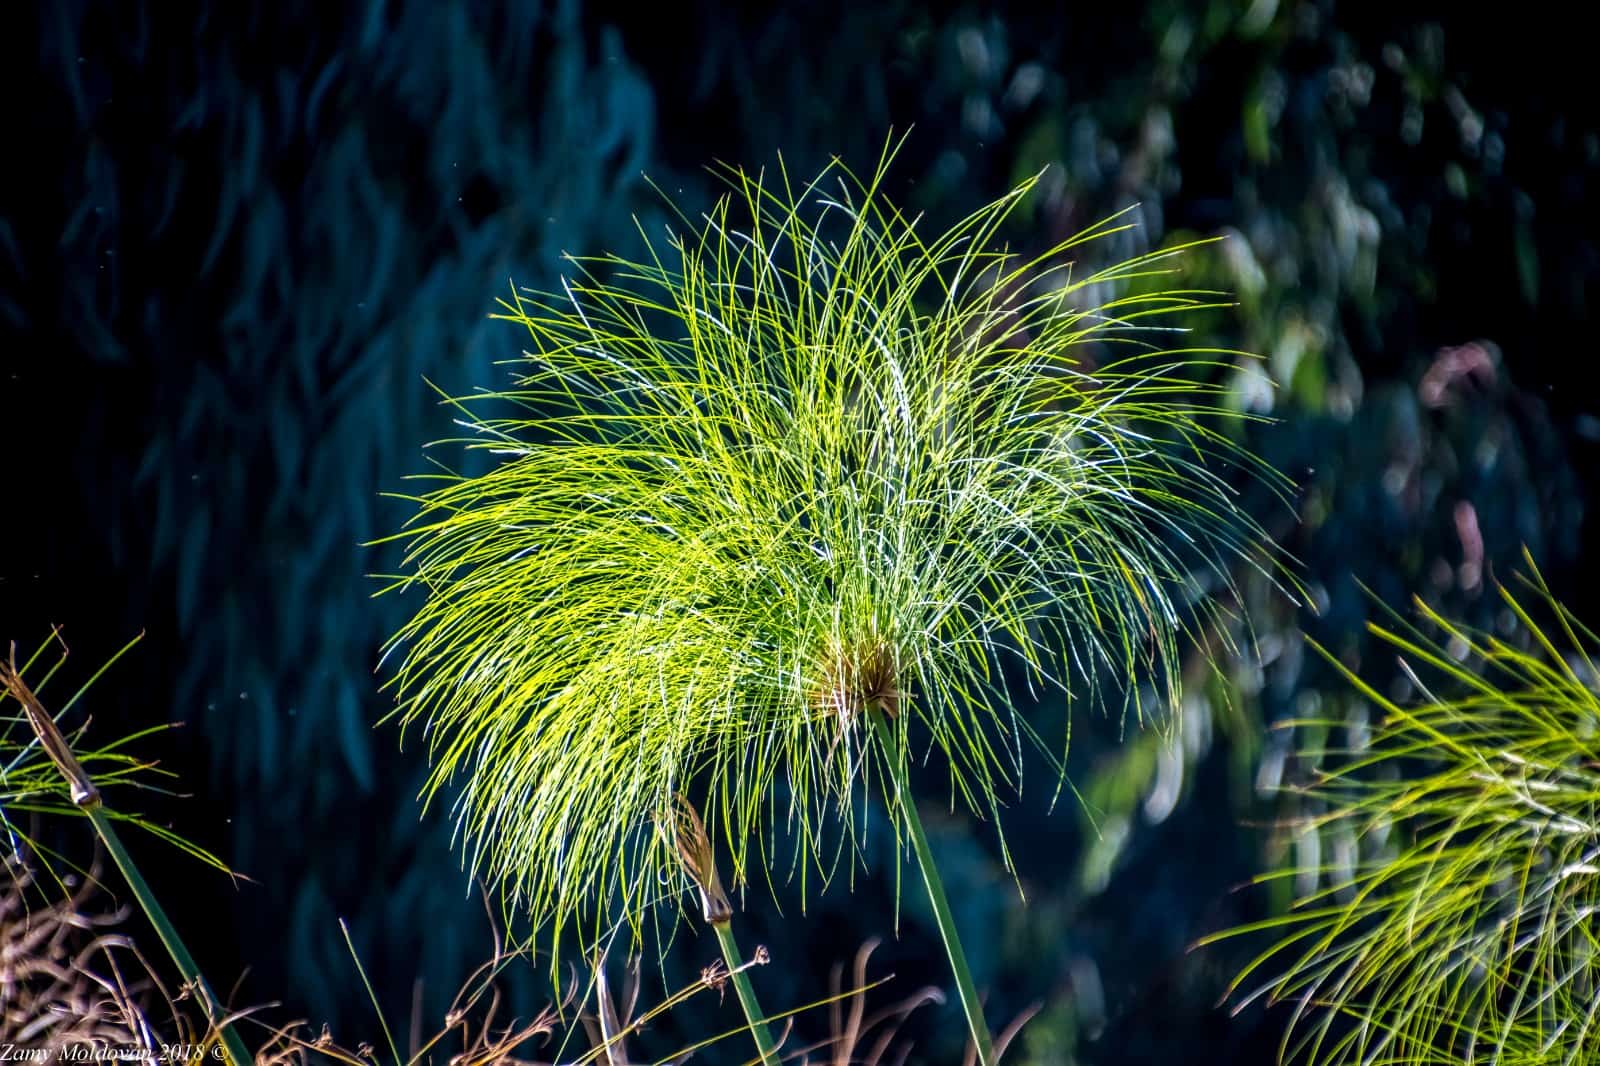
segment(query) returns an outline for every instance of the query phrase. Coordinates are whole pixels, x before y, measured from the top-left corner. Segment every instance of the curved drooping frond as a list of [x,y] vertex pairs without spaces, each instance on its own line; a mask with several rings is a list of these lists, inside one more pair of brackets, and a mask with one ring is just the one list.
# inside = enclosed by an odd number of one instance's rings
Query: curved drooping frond
[[1239,976],[1235,989],[1262,968],[1280,970],[1255,993],[1296,1003],[1284,1057],[1320,1064],[1428,1063],[1572,1064],[1600,1062],[1600,710],[1594,654],[1598,639],[1556,601],[1529,559],[1528,596],[1499,590],[1527,637],[1526,646],[1460,626],[1421,606],[1430,634],[1409,626],[1371,630],[1398,650],[1423,698],[1416,706],[1402,706],[1349,675],[1385,716],[1363,751],[1349,752],[1310,791],[1325,808],[1305,829],[1341,829],[1359,839],[1394,837],[1398,844],[1340,873],[1327,869],[1326,883],[1285,916],[1223,935],[1270,928],[1281,937]]
[[884,757],[861,718],[874,707],[893,717],[899,735],[942,755],[954,794],[984,817],[1019,783],[1023,744],[1035,740],[1004,690],[1006,672],[1039,687],[1126,682],[1138,717],[1158,717],[1178,687],[1179,642],[1233,563],[1265,538],[1235,504],[1230,475],[1269,476],[1224,433],[1215,353],[1183,347],[1188,315],[1220,304],[1217,294],[1168,287],[1182,249],[1159,251],[1090,272],[1073,266],[1074,249],[1127,226],[1112,219],[1026,260],[993,243],[1032,181],[931,238],[886,202],[879,191],[887,158],[868,182],[836,164],[802,187],[787,175],[726,171],[729,196],[638,259],[578,260],[560,292],[514,291],[502,314],[532,338],[513,389],[450,401],[497,464],[482,475],[435,474],[408,532],[407,572],[395,584],[427,595],[396,640],[401,714],[424,729],[434,766],[429,796],[452,782],[471,861],[540,922],[639,914],[673,864],[653,821],[667,819],[678,789],[697,791],[743,882],[755,847],[772,870],[777,833],[789,833],[799,878],[829,873],[850,845],[853,785]]

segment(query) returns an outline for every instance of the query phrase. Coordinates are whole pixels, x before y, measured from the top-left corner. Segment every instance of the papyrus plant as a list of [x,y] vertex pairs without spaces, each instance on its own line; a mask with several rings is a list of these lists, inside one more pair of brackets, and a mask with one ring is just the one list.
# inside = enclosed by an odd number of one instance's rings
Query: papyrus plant
[[1303,750],[1305,759],[1327,761],[1300,800],[1315,813],[1294,828],[1361,842],[1360,860],[1318,869],[1318,884],[1289,914],[1210,939],[1269,928],[1275,940],[1234,982],[1242,1003],[1263,995],[1292,1004],[1284,1058],[1318,1064],[1484,1064],[1572,1066],[1600,1062],[1600,678],[1594,656],[1600,640],[1555,599],[1530,561],[1524,589],[1498,589],[1516,633],[1480,632],[1448,620],[1419,601],[1419,624],[1370,627],[1401,656],[1414,682],[1416,700],[1397,703],[1339,664],[1382,715],[1367,744],[1344,750]]
[[[80,755],[74,748],[84,731],[65,732],[59,721],[93,683],[141,638],[136,637],[99,670],[56,712],[49,711],[39,695],[66,659],[67,647],[56,630],[51,641],[19,665],[15,642],[0,663],[0,825],[11,851],[5,874],[15,877],[30,857],[52,854],[28,839],[12,819],[15,813],[75,813],[86,817],[184,980],[183,994],[199,1000],[209,1029],[201,1044],[211,1044],[235,1066],[248,1066],[253,1060],[222,1000],[217,997],[123,843],[117,828],[119,822],[149,831],[221,871],[227,867],[208,853],[139,816],[114,811],[105,801],[101,786],[130,785],[155,789],[153,780],[165,776],[151,764],[136,759],[119,749],[146,734],[136,734],[103,748]],[[61,657],[32,682],[25,676],[53,644]],[[11,981],[11,959],[3,959],[0,970],[0,1006],[4,1006]],[[45,962],[24,957],[18,960],[22,974]]]
[[421,594],[413,620],[395,637],[402,718],[423,728],[434,766],[429,796],[450,784],[471,863],[556,936],[576,920],[593,936],[619,913],[635,926],[677,864],[654,824],[668,817],[677,791],[693,793],[730,854],[734,885],[786,872],[804,886],[848,857],[873,790],[916,849],[985,1061],[989,1041],[905,782],[909,762],[934,754],[960,804],[987,819],[1020,780],[1024,746],[1038,742],[1005,686],[1065,691],[1070,681],[1126,683],[1138,717],[1159,714],[1176,693],[1182,637],[1260,534],[1236,504],[1229,477],[1261,473],[1222,427],[1215,354],[1187,346],[1185,328],[1220,297],[1178,287],[1179,248],[1091,270],[1074,261],[1124,224],[1113,219],[1025,259],[996,241],[1031,180],[940,234],[899,213],[881,194],[886,158],[869,181],[835,164],[804,185],[785,172],[724,171],[730,192],[709,212],[646,241],[640,258],[578,259],[556,292],[513,291],[499,316],[524,328],[529,346],[511,389],[454,400],[471,447],[496,456],[485,474],[431,474],[397,586]]

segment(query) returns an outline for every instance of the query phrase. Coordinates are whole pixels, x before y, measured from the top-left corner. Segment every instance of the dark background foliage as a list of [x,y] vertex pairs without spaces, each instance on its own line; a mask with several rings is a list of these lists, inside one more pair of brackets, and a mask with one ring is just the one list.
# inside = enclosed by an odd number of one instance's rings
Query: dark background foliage
[[[1,405],[10,441],[0,578],[0,636],[31,642],[60,622],[78,659],[90,663],[145,627],[147,642],[94,693],[97,731],[182,720],[182,742],[160,754],[196,794],[162,813],[256,880],[237,889],[182,862],[162,862],[158,880],[214,973],[249,971],[240,995],[355,1031],[372,1026],[335,921],[344,915],[393,1015],[406,1015],[417,977],[431,1012],[491,945],[483,908],[449,848],[447,820],[414,804],[421,763],[381,718],[377,647],[406,611],[364,576],[394,561],[360,544],[399,525],[406,510],[378,496],[424,466],[422,445],[451,428],[424,378],[452,391],[499,382],[521,339],[483,317],[505,285],[553,280],[561,251],[632,250],[635,226],[665,217],[642,172],[692,207],[714,194],[707,161],[813,169],[833,154],[870,168],[891,129],[913,128],[890,185],[904,205],[947,222],[1046,165],[1048,176],[1008,239],[1037,246],[1135,202],[1141,227],[1105,256],[1199,234],[1231,237],[1195,261],[1201,279],[1239,293],[1239,314],[1216,316],[1214,339],[1266,355],[1229,378],[1238,405],[1273,415],[1254,443],[1300,485],[1292,506],[1255,501],[1305,574],[1315,611],[1247,587],[1260,649],[1190,699],[1181,746],[1098,719],[1074,730],[1073,777],[1096,811],[1018,803],[1008,829],[1027,906],[1001,869],[992,831],[955,817],[932,823],[993,1019],[1044,1002],[1015,1056],[1022,1062],[1268,1061],[1282,1018],[1272,1011],[1231,1016],[1214,1006],[1243,949],[1185,950],[1198,935],[1281,907],[1285,894],[1232,888],[1272,862],[1316,863],[1362,845],[1273,832],[1291,805],[1270,792],[1304,771],[1276,720],[1318,709],[1359,727],[1365,711],[1301,641],[1308,632],[1384,685],[1403,683],[1361,635],[1375,596],[1400,608],[1416,593],[1490,628],[1507,624],[1488,589],[1528,548],[1579,611],[1596,606],[1596,581],[1580,564],[1593,535],[1600,415],[1589,384],[1600,138],[1578,33],[1551,20],[1324,2],[1018,5],[824,4],[730,11],[711,3],[651,11],[600,4],[241,3],[28,4],[6,42],[15,90],[0,236]],[[830,966],[872,934],[892,937],[876,958],[904,992],[945,972],[931,926],[908,891],[896,941],[887,841],[873,843],[875,878],[832,892],[803,915],[750,895],[749,932],[780,960],[758,975],[772,1005],[820,995]],[[928,1061],[953,1061],[961,1025],[951,1009],[914,1030]],[[730,1008],[704,1002],[652,1034],[662,1047],[728,1021]],[[668,970],[683,978],[713,955],[706,941],[681,941]],[[546,989],[527,974],[516,989],[526,1014]]]

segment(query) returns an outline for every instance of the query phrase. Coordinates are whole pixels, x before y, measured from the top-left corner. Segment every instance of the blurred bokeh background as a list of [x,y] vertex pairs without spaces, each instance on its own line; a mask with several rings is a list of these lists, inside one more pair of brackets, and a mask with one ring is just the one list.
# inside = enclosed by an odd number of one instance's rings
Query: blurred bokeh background
[[[834,155],[870,169],[891,129],[912,131],[891,175],[893,197],[947,223],[1045,166],[1047,177],[1005,238],[1040,247],[1133,203],[1140,223],[1106,258],[1201,235],[1227,235],[1191,262],[1194,279],[1238,293],[1238,312],[1213,316],[1214,342],[1263,354],[1228,377],[1234,403],[1274,419],[1251,430],[1255,446],[1298,484],[1292,502],[1255,501],[1308,583],[1307,606],[1245,584],[1259,648],[1190,694],[1179,745],[1098,718],[1075,727],[1070,769],[1094,811],[1024,799],[1007,825],[1025,906],[988,829],[953,816],[931,823],[993,1020],[1043,1002],[1012,1055],[1016,1063],[1270,1062],[1282,1015],[1215,1007],[1249,943],[1189,951],[1197,936],[1281,909],[1294,888],[1237,889],[1263,868],[1346,861],[1367,843],[1276,830],[1295,807],[1278,789],[1309,772],[1279,720],[1320,713],[1359,738],[1369,711],[1303,643],[1311,634],[1382,687],[1405,681],[1361,633],[1376,598],[1402,608],[1416,594],[1489,629],[1511,625],[1491,591],[1529,549],[1567,603],[1594,620],[1600,583],[1583,566],[1600,466],[1600,406],[1591,387],[1600,131],[1580,32],[1537,19],[1439,5],[1155,0],[1145,4],[796,4],[772,9],[563,3],[59,2],[14,11],[5,48],[15,81],[0,233],[0,407],[7,433],[0,637],[34,644],[60,622],[77,661],[95,663],[143,628],[147,640],[94,691],[95,730],[181,720],[158,753],[193,795],[157,809],[256,881],[238,886],[142,844],[219,985],[247,970],[238,995],[370,1040],[374,1022],[336,923],[343,916],[391,1014],[440,1016],[454,988],[492,949],[485,909],[449,847],[448,821],[414,804],[422,764],[386,726],[376,650],[407,610],[366,577],[394,560],[361,544],[398,526],[407,509],[379,496],[424,467],[422,445],[451,429],[424,378],[450,391],[500,383],[523,338],[484,317],[507,284],[552,282],[562,252],[628,251],[666,215],[646,176],[692,209],[715,194],[709,161],[813,169]],[[758,974],[769,1004],[791,1006],[823,994],[830,966],[880,934],[873,971],[900,975],[884,996],[945,979],[940,945],[912,892],[895,927],[889,842],[868,846],[879,879],[838,886],[804,915],[751,893],[747,923],[778,961]],[[956,1061],[962,1027],[954,1009],[919,1014],[912,1061]],[[732,1021],[731,1007],[704,1001],[670,1017],[645,1038],[663,1050]],[[716,952],[680,939],[667,976],[685,979]],[[524,1015],[549,991],[532,967],[509,984]],[[1047,736],[1062,708],[1040,707]]]

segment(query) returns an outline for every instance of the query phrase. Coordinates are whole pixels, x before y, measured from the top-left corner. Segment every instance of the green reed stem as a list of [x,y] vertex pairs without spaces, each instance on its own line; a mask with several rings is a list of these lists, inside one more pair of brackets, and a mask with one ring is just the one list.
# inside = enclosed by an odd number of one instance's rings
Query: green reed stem
[[954,975],[961,1005],[976,1049],[980,1066],[995,1066],[996,1062],[990,1034],[983,1017],[982,1009],[943,885],[909,787],[900,743],[882,708],[873,707],[866,713],[884,748],[885,760],[894,788],[891,802],[899,806],[909,832],[927,893]]
[[99,801],[81,805],[112,859],[127,882],[141,909],[154,928],[187,985],[193,988],[203,1007],[208,1021],[217,1033],[233,1066],[252,1066],[254,1060],[235,1028],[226,1022],[224,1009],[206,981],[198,966],[129,854],[124,848],[108,813]]
[[764,1013],[753,989],[729,921],[712,923],[725,961],[763,1066],[780,1066],[780,1059]]
[[80,763],[56,721],[23,678],[16,665],[14,644],[8,661],[0,662],[0,687],[20,704],[39,744],[67,784],[72,804],[86,814],[104,845],[176,965],[184,981],[201,1002],[207,1020],[220,1039],[233,1066],[253,1066],[253,1059],[237,1032],[227,1023],[225,1010],[205,980],[199,968],[122,843],[94,779]]

